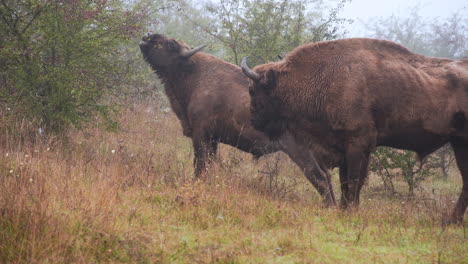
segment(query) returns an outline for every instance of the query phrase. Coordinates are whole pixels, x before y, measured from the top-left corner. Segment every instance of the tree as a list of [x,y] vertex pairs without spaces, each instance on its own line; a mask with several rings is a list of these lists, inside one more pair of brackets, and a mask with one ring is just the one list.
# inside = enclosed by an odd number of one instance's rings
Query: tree
[[219,57],[224,55],[220,52],[222,45],[215,39],[205,31],[200,29],[199,25],[209,25],[214,23],[213,19],[207,15],[206,9],[196,6],[191,0],[180,0],[171,2],[165,9],[158,11],[157,22],[150,29],[150,33],[159,33],[164,34],[171,38],[182,40],[191,46],[198,46],[203,44],[207,44],[210,46],[204,50],[213,53],[218,53]]
[[227,55],[226,59],[238,65],[241,58],[248,55],[253,55],[251,63],[263,63],[267,61],[276,60],[278,55],[282,54],[303,43],[313,41],[336,38],[345,33],[339,30],[339,25],[348,21],[338,18],[337,14],[341,10],[343,1],[337,8],[333,9],[328,19],[321,19],[319,13],[306,11],[313,5],[322,2],[311,0],[296,0],[292,1],[282,0],[220,0],[219,3],[206,4],[206,8],[210,15],[209,23],[205,23],[191,19],[190,15],[185,13],[186,17],[194,22],[197,27],[222,43],[227,50]]
[[444,179],[448,179],[452,165],[454,164],[455,158],[453,151],[453,150],[449,144],[447,144],[438,150],[433,154],[430,156],[432,157],[430,161],[433,165],[433,167],[438,168],[440,169],[441,175],[442,175]]
[[147,25],[147,18],[152,9],[152,3],[140,1],[129,4],[125,1],[113,0],[26,0],[22,1],[10,0],[0,0],[0,65],[1,74],[0,101],[10,109],[5,118],[23,118],[48,131],[62,131],[71,125],[79,127],[97,113],[101,113],[109,124],[113,124],[109,118],[109,106],[102,103],[101,99],[105,92],[121,88],[133,72],[131,62],[125,56],[125,46],[133,42],[135,38],[141,36]]
[[373,154],[371,158],[370,169],[372,171],[380,176],[385,188],[393,194],[397,193],[393,180],[397,177],[402,177],[408,185],[408,195],[413,198],[415,188],[425,179],[432,175],[433,163],[429,162],[427,160],[418,160],[415,154],[411,151],[397,150],[386,147],[379,147]]
[[428,28],[427,23],[419,14],[417,8],[413,8],[410,17],[405,18],[398,17],[394,15],[386,18],[380,18],[370,19],[365,25],[368,31],[368,36],[375,38],[393,41],[402,45],[416,53],[429,55],[430,53],[427,28]]
[[430,38],[430,43],[432,48],[430,55],[440,57],[459,59],[468,57],[468,17],[460,15],[462,13],[455,13],[447,19],[437,19],[429,23],[430,31],[434,33],[433,38]]
[[409,17],[403,18],[395,16],[391,16],[387,18],[375,18],[368,21],[365,25],[368,31],[368,36],[376,38],[384,39],[396,42],[416,53],[428,56],[440,57],[456,59],[465,58],[468,54],[468,18],[458,13],[454,13],[451,17],[444,18],[424,19],[419,14],[418,8],[414,7]]

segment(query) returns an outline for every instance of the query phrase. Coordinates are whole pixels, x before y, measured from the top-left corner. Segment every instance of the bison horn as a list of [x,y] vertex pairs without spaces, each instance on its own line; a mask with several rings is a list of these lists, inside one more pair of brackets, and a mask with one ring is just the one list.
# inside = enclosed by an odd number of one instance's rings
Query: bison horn
[[187,51],[183,51],[181,52],[181,56],[185,58],[189,58],[207,46],[208,45],[202,45]]
[[246,57],[244,57],[241,62],[241,67],[245,75],[255,81],[259,81],[260,79],[260,75],[254,71],[250,69],[247,65],[247,59],[250,57],[248,56]]

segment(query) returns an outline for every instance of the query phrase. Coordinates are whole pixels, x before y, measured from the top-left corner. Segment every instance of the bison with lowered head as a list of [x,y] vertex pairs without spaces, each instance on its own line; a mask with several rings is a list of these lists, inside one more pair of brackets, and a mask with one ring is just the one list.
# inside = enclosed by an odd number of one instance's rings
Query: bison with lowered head
[[448,142],[452,145],[463,180],[462,191],[451,217],[451,222],[462,222],[468,203],[468,60],[453,60],[427,57],[415,54],[400,45],[388,41],[371,39],[345,39],[303,45],[296,48],[281,61],[257,66],[252,70],[248,68],[245,57],[241,64],[244,73],[252,80],[250,86],[252,121],[254,127],[264,132],[271,138],[281,141],[285,134],[292,134],[296,141],[312,150],[318,163],[327,168],[339,167],[342,194],[341,203],[343,207],[359,203],[359,194],[367,176],[369,157],[376,146],[386,146],[415,151],[422,159]]
[[[194,158],[195,174],[197,178],[203,170],[207,159],[215,153],[219,142],[225,143],[251,153],[256,157],[282,149],[280,144],[270,142],[267,136],[250,126],[250,97],[248,93],[248,79],[238,66],[225,62],[210,55],[199,52],[203,46],[192,49],[184,42],[166,38],[162,35],[154,34],[143,38],[140,48],[144,58],[164,83],[165,91],[173,109],[181,123],[184,135],[192,138],[195,156]],[[296,145],[292,137],[286,136],[282,143],[287,143],[288,148],[286,152],[318,189],[323,198],[326,205],[334,205],[335,201],[330,180],[330,175],[320,169],[309,150],[300,145]]]

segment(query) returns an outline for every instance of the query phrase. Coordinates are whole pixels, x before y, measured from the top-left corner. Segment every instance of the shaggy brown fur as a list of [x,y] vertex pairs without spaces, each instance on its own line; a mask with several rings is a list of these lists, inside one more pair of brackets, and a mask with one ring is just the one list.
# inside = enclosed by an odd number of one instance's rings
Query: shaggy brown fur
[[253,126],[275,139],[281,139],[285,133],[292,134],[296,141],[312,150],[319,164],[327,168],[339,166],[342,194],[341,203],[343,207],[359,203],[359,194],[368,173],[369,154],[379,145],[415,151],[422,159],[448,142],[452,145],[463,180],[463,188],[451,218],[451,222],[462,222],[468,202],[468,60],[453,60],[427,57],[415,54],[400,45],[388,41],[371,39],[345,39],[340,40],[306,44],[295,49],[281,61],[257,66],[253,72],[246,67],[242,68],[252,79],[250,93],[252,97],[251,109]]
[[197,53],[189,57],[182,57],[181,52],[190,50],[189,46],[183,42],[167,38],[161,35],[155,34],[143,38],[140,48],[145,60],[150,64],[158,76],[164,83],[165,91],[169,99],[171,106],[181,123],[184,135],[192,138],[194,150],[194,156],[195,175],[198,177],[204,169],[206,161],[216,153],[218,143],[220,142],[230,145],[259,157],[265,154],[277,151],[277,147],[273,146],[265,135],[250,126],[250,115],[249,111],[250,99],[248,95],[248,80],[241,72],[240,67],[227,63],[208,54]]
[[[248,93],[248,78],[243,75],[239,67],[203,53],[198,53],[186,59],[180,54],[191,49],[189,46],[182,42],[159,35],[144,37],[140,46],[143,56],[164,83],[166,93],[173,109],[181,123],[184,135],[192,138],[195,156],[194,158],[195,174],[198,178],[205,167],[206,160],[216,153],[218,141],[251,153],[256,157],[282,149],[281,144],[273,143],[262,133],[250,126],[250,97]],[[333,193],[329,175],[321,170],[316,170],[314,157],[309,150],[295,144],[291,137],[284,137],[289,147],[286,153],[303,171],[307,177],[313,182],[323,197],[326,206],[336,204]],[[321,181],[317,181],[314,175],[318,175]]]

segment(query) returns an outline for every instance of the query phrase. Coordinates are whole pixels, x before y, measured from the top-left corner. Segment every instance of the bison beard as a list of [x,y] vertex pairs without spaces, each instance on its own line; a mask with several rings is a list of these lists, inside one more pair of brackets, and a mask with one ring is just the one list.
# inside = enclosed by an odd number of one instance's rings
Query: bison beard
[[[281,133],[291,135],[297,144],[307,146],[313,152],[320,167],[325,168],[339,167],[342,194],[341,203],[343,207],[358,204],[360,191],[367,176],[370,153],[378,146],[386,146],[415,151],[422,159],[448,142],[452,145],[463,181],[462,191],[449,222],[461,223],[468,204],[468,60],[452,60],[427,57],[415,54],[400,45],[388,41],[368,39],[346,39],[308,44],[296,48],[280,62],[260,65],[251,70],[244,59],[241,64],[243,72],[251,79],[250,90],[252,119],[258,128],[274,138],[282,138]],[[272,114],[283,117],[274,123]],[[274,124],[273,128],[280,127],[283,129],[270,129],[268,124]],[[282,106],[276,109],[274,105]]]
[[[263,106],[261,110],[256,110],[259,108],[252,105],[251,112],[257,111],[258,113],[253,115],[251,120],[252,126],[256,129],[265,133],[270,139],[274,140],[278,140],[284,132],[285,128],[285,123],[280,114],[280,101],[276,98],[272,98],[270,101],[266,102],[266,106]],[[255,118],[259,116],[263,118]]]
[[[204,170],[206,162],[210,160],[216,153],[218,142],[225,143],[252,154],[257,158],[263,155],[283,149],[284,144],[288,145],[286,153],[297,164],[323,197],[325,205],[330,206],[335,205],[335,201],[329,175],[319,167],[310,151],[295,143],[291,137],[283,137],[281,142],[271,142],[266,135],[255,129],[250,124],[250,98],[248,94],[248,78],[243,75],[240,68],[234,65],[227,63],[208,54],[191,52],[200,48],[191,49],[183,42],[155,34],[143,38],[140,48],[144,58],[151,66],[158,76],[164,83],[165,91],[169,99],[171,106],[181,123],[184,135],[192,138],[194,157],[195,174],[198,178]],[[272,121],[265,125],[272,134],[282,134],[284,129],[281,122],[275,122],[279,107],[278,103],[272,113]],[[257,125],[262,126],[262,124],[253,122]]]

